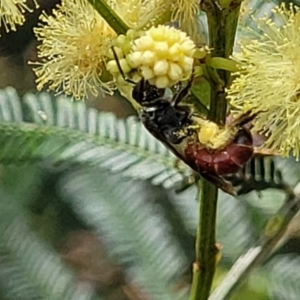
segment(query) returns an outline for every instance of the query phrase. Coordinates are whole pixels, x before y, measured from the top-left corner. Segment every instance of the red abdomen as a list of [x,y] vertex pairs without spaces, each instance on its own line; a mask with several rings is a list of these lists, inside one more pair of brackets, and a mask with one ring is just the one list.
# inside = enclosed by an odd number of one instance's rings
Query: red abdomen
[[186,160],[189,165],[195,170],[201,173],[207,173],[213,175],[226,175],[235,173],[246,164],[253,154],[253,142],[251,134],[248,130],[242,128],[238,133],[233,141],[223,149],[217,150],[210,150],[204,148],[198,143],[190,142],[185,150]]

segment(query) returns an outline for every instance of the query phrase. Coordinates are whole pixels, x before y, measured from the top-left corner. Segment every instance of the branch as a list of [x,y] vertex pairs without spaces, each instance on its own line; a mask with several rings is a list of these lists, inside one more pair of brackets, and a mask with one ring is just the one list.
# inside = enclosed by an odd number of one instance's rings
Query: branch
[[[193,276],[190,300],[207,300],[209,296],[216,267],[218,252],[215,236],[216,230],[216,224],[217,202],[218,194],[217,187],[210,182],[203,180],[202,192],[200,193],[199,204],[199,221],[197,230],[196,245],[196,260],[193,267]],[[228,58],[232,51],[241,0],[230,0],[223,2],[226,6],[221,8],[217,0],[202,0],[199,7],[206,12],[208,21],[210,48],[213,48],[212,56]],[[217,75],[212,77],[211,84],[210,108],[208,118],[213,121],[219,123],[224,123],[226,118],[227,102],[225,96],[225,88],[229,82],[230,73],[225,71],[217,72],[213,67],[208,67],[212,74]],[[214,81],[215,76],[220,78]]]
[[95,9],[105,20],[110,26],[118,35],[122,34],[126,34],[129,28],[124,22],[114,11],[107,3],[105,0],[88,0]]
[[215,239],[216,225],[217,199],[217,189],[215,185],[207,181],[203,181],[203,186],[199,190],[201,191],[200,195],[199,218],[197,235],[196,240],[196,260],[193,266],[193,278],[191,294],[191,300],[196,300],[207,299],[210,293],[216,264],[216,260],[218,252]]
[[[209,300],[226,300],[251,272],[254,268],[268,258],[276,249],[279,242],[282,238],[289,224],[300,209],[300,195],[299,191],[300,183],[294,188],[294,194],[288,197],[287,200],[276,214],[268,223],[265,229],[264,235],[256,247],[251,248],[248,252],[239,258],[235,263],[222,282],[209,297]],[[272,227],[272,232],[270,235],[269,228]],[[273,229],[275,224],[275,230]]]

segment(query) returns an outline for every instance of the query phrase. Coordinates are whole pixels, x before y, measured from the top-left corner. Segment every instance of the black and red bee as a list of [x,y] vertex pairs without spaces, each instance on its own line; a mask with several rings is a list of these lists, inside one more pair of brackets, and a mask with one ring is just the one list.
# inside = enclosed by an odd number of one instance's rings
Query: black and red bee
[[175,92],[172,97],[166,95],[166,89],[162,89],[150,84],[149,81],[142,78],[138,83],[126,78],[120,64],[116,53],[112,47],[113,54],[121,75],[124,80],[134,85],[132,96],[134,100],[141,105],[139,115],[142,122],[149,132],[158,139],[178,157],[203,177],[212,182],[227,193],[234,193],[232,185],[221,177],[222,176],[235,173],[246,164],[253,154],[253,142],[251,134],[245,125],[255,117],[250,114],[245,114],[227,126],[232,133],[223,145],[216,149],[211,149],[200,143],[197,137],[197,127],[191,109],[187,106],[179,105],[182,100],[188,95],[193,79],[192,77],[184,87]]

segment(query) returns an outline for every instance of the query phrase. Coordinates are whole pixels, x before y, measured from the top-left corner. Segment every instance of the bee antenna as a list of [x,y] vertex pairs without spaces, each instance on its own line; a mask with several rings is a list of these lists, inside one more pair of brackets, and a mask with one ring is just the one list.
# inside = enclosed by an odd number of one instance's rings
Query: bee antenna
[[114,48],[114,46],[111,47],[113,54],[114,58],[116,62],[118,68],[121,75],[124,80],[125,81],[132,84],[136,85],[137,83],[129,78],[125,76],[125,74],[120,64],[120,61]]

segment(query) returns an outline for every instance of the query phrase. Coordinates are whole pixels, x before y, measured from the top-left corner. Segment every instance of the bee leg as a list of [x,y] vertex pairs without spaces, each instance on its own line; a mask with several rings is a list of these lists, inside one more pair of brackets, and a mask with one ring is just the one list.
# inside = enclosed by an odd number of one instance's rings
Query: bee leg
[[255,112],[253,115],[251,110],[249,110],[249,111],[243,114],[236,119],[232,121],[233,122],[229,125],[233,127],[235,126],[239,126],[241,127],[246,125],[250,123],[257,115]]
[[256,155],[268,156],[268,155],[272,156],[270,155],[275,155],[279,156],[282,154],[278,151],[264,148],[254,147],[253,152]]
[[228,125],[233,126],[238,126],[242,127],[244,126],[249,129],[250,129],[253,127],[251,123],[259,114],[264,112],[266,112],[262,110],[254,113],[250,110],[249,110],[243,114],[236,119],[229,123],[231,124]]
[[204,174],[201,173],[201,176],[205,179],[211,182],[226,193],[231,194],[229,195],[235,196],[237,195],[235,190],[233,186],[230,182],[226,181],[222,178],[216,175]]
[[172,106],[176,107],[179,103],[181,101],[186,97],[189,92],[190,88],[191,88],[194,77],[194,74],[192,74],[185,87],[184,87],[173,97],[172,102]]

